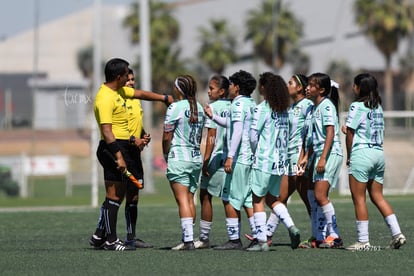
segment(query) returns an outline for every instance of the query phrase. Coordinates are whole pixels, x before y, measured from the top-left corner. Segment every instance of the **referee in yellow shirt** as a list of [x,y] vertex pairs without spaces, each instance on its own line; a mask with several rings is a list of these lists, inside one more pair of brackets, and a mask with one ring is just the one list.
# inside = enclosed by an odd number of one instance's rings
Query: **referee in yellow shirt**
[[127,169],[136,175],[136,169],[128,151],[130,144],[130,134],[128,124],[128,116],[125,99],[130,98],[135,98],[153,101],[164,101],[167,105],[173,101],[172,96],[166,96],[147,91],[139,90],[125,86],[128,78],[129,66],[128,62],[119,58],[115,58],[108,61],[105,66],[105,82],[101,85],[95,98],[94,107],[95,118],[98,124],[101,136],[97,151],[97,157],[104,170],[104,179],[106,192],[106,196],[100,210],[100,214],[98,224],[94,233],[89,241],[90,245],[98,249],[121,251],[128,250],[134,250],[136,247],[128,246],[118,239],[116,231],[118,210],[125,196],[126,188],[126,182],[123,176],[123,172]]
[[[130,135],[130,140],[129,153],[137,171],[136,178],[144,185],[144,171],[141,156],[141,152],[144,148],[151,140],[150,135],[146,133],[143,127],[143,110],[139,99],[126,99],[126,105],[128,116],[128,120]],[[131,181],[127,181],[127,189],[125,199],[125,214],[127,235],[124,243],[137,248],[152,248],[153,246],[136,237],[136,228],[138,213],[139,190]],[[133,70],[129,69],[126,86],[133,88],[135,87],[135,78]]]

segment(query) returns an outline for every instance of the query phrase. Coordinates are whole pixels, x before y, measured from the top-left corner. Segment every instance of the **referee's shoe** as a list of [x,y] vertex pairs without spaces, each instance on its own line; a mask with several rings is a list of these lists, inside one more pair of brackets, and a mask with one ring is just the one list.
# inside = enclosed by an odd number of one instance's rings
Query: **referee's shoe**
[[111,243],[107,241],[104,243],[103,248],[104,250],[115,251],[129,251],[137,249],[133,246],[130,246],[123,243],[121,240],[117,239],[117,240]]

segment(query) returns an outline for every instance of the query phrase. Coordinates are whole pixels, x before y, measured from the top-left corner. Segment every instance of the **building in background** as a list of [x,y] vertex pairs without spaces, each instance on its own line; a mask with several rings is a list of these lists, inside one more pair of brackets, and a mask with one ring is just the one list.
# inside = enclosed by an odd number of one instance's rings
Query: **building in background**
[[[63,99],[65,86],[72,83],[84,83],[85,81],[77,65],[77,53],[82,49],[92,46],[94,7],[92,6],[38,26],[37,31],[31,29],[12,37],[0,41],[0,91],[8,90],[12,92],[13,120],[28,121],[37,120],[41,117],[32,115],[43,111],[32,110],[34,93],[29,89],[21,89],[22,85],[29,87],[27,83],[16,85],[14,79],[18,76],[30,76],[35,69],[42,74],[42,83],[48,87],[48,94],[53,93],[52,87],[58,85],[55,98],[57,106]],[[309,1],[285,0],[284,2],[304,23],[303,51],[311,57],[311,72],[325,71],[328,63],[334,60],[346,60],[353,69],[362,68],[372,70],[384,69],[384,59],[372,44],[360,32],[354,21],[352,10],[353,0],[336,1],[322,0]],[[225,18],[238,36],[239,43],[238,54],[248,56],[252,51],[252,45],[244,42],[246,19],[249,11],[260,6],[261,0],[240,1],[236,0],[222,0],[220,1],[175,1],[174,15],[180,23],[180,35],[179,44],[182,49],[182,58],[194,60],[199,46],[198,37],[198,28],[207,25],[211,19],[220,19]],[[102,5],[102,46],[103,62],[112,57],[122,57],[134,64],[138,55],[139,47],[131,45],[129,41],[129,31],[123,27],[122,22],[128,12],[128,5]],[[226,68],[225,74],[229,75],[240,69],[248,70],[257,75],[268,69],[263,63],[248,59]],[[288,65],[279,73],[287,79],[292,72]],[[36,102],[35,108],[42,108],[42,100]],[[47,125],[37,122],[32,124],[40,128]],[[48,116],[60,117],[52,110]],[[325,11],[323,16],[316,16],[321,10]],[[4,117],[4,110],[0,106],[1,116]],[[50,105],[50,98],[43,104]],[[38,45],[34,45],[36,33]],[[402,52],[407,44],[402,43]],[[39,57],[34,59],[36,51]],[[85,88],[85,95],[90,92]],[[60,108],[55,112],[63,112]],[[21,80],[25,83],[28,79]]]

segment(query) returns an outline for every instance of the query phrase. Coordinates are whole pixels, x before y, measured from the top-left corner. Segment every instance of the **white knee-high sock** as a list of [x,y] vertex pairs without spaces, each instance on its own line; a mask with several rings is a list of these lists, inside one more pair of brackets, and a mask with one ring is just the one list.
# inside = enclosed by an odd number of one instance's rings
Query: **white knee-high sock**
[[321,207],[322,209],[322,211],[325,216],[327,227],[327,229],[329,233],[329,235],[335,238],[338,238],[339,236],[336,225],[336,220],[335,211],[333,206],[331,202],[329,202],[329,203]]
[[358,239],[359,242],[368,242],[369,240],[369,222],[368,220],[362,221],[358,221],[357,219],[356,223]]
[[267,221],[266,228],[266,235],[271,238],[276,231],[280,221],[278,216],[275,214],[273,210],[270,213],[269,217]]
[[316,239],[316,240],[321,241],[322,241],[326,238],[327,226],[326,219],[321,207],[318,204],[316,210],[317,226]]
[[199,239],[202,240],[209,240],[209,235],[211,228],[212,222],[203,220],[200,220],[200,230]]
[[294,225],[293,221],[285,205],[283,204],[277,204],[273,209],[273,210],[280,220],[285,226],[288,229]]
[[182,241],[185,242],[189,242],[193,241],[193,218],[191,217],[187,217],[185,218],[181,218],[182,237]]
[[226,218],[226,224],[229,240],[235,240],[240,239],[239,220],[238,218]]
[[255,220],[254,215],[250,217],[249,216],[248,220],[251,231],[251,234],[253,238],[257,238],[256,228],[255,224]]
[[394,237],[396,235],[401,233],[400,227],[396,216],[395,214],[391,214],[384,219],[387,225],[390,230],[391,234]]
[[254,221],[256,229],[255,231],[256,233],[257,239],[261,242],[265,242],[267,241],[266,230],[266,212],[255,212],[254,215]]

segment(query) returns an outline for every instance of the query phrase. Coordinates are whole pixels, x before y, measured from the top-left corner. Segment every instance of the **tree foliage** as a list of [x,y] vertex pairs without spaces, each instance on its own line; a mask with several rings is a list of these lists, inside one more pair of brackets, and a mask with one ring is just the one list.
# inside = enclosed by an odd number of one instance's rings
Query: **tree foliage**
[[237,43],[236,37],[229,29],[226,20],[215,20],[213,18],[210,22],[210,28],[202,27],[199,28],[199,38],[201,42],[201,45],[198,51],[198,56],[204,64],[206,64],[211,71],[218,74],[222,74],[226,65],[233,63],[237,60],[237,55],[235,51]]
[[[185,72],[184,63],[180,59],[180,48],[176,43],[179,36],[179,26],[178,22],[173,16],[171,6],[166,3],[155,1],[149,1],[150,19],[150,39],[151,53],[152,75],[152,86],[155,91],[165,91],[174,80],[177,75]],[[130,39],[131,43],[136,44],[140,42],[140,33],[139,6],[136,2],[131,5],[130,12],[124,20],[124,26],[130,29],[131,34]],[[138,61],[134,66],[139,72],[139,56]]]
[[392,95],[393,81],[391,66],[391,57],[398,49],[400,41],[413,32],[414,26],[414,21],[413,4],[403,0],[356,0],[354,4],[355,18],[357,23],[368,37],[374,42],[374,44],[384,57],[386,65],[385,72],[385,109],[389,110],[393,109],[393,99]]
[[293,49],[297,48],[297,44],[303,33],[303,29],[302,22],[297,19],[294,14],[290,11],[288,6],[283,4],[281,0],[265,0],[259,9],[250,10],[247,22],[247,33],[244,40],[250,40],[253,42],[254,52],[257,56],[262,58],[266,64],[276,69],[283,67],[287,57]]

